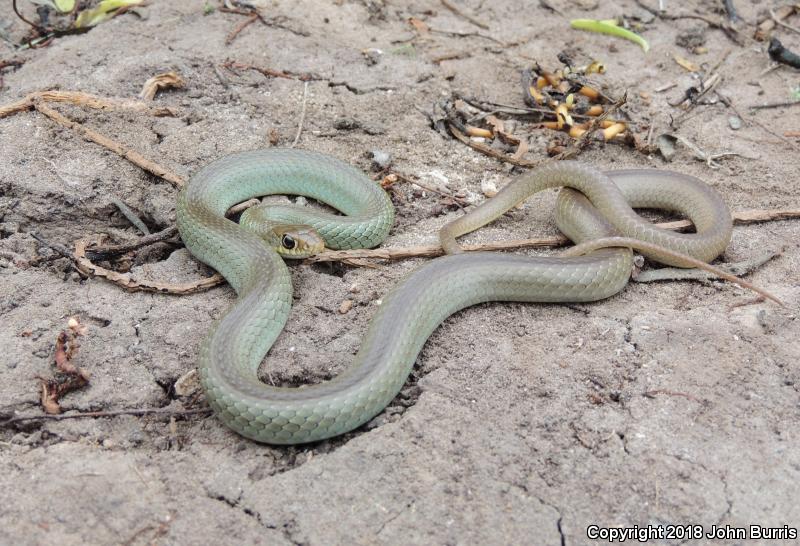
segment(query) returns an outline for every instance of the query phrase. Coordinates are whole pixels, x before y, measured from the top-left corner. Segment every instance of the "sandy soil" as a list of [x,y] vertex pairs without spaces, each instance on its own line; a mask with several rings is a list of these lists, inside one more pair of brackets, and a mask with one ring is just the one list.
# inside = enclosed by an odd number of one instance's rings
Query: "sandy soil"
[[[749,277],[787,301],[786,309],[767,303],[735,307],[753,295],[729,284],[682,282],[633,285],[607,301],[589,305],[484,304],[453,315],[429,340],[403,393],[376,420],[343,438],[297,448],[275,448],[240,439],[211,415],[175,420],[130,416],[29,423],[0,429],[0,542],[4,544],[582,544],[588,527],[672,524],[798,526],[800,382],[797,306],[800,301],[800,222],[783,221],[738,227],[724,259],[735,262],[784,245],[786,252]],[[650,21],[643,32],[653,46],[649,54],[619,39],[568,30],[568,18],[645,14],[634,2],[550,2],[561,14],[524,0],[460,3],[490,27],[484,31],[433,1],[271,2],[267,11],[280,25],[251,24],[228,46],[224,39],[243,17],[218,11],[204,16],[202,2],[159,2],[79,35],[60,38],[47,48],[17,53],[0,41],[0,59],[22,58],[22,68],[3,71],[0,105],[45,88],[80,90],[105,96],[134,97],[147,77],[171,69],[183,74],[188,87],[159,95],[157,103],[181,110],[176,119],[58,108],[186,177],[210,160],[235,151],[266,146],[273,130],[284,147],[294,140],[305,84],[246,71],[214,73],[227,60],[322,76],[308,85],[305,125],[298,146],[328,153],[370,171],[370,150],[391,152],[395,169],[433,185],[479,192],[484,178],[503,186],[518,172],[432,130],[422,110],[454,91],[520,106],[519,71],[535,59],[555,67],[557,53],[568,45],[605,61],[614,90],[629,89],[630,112],[663,132],[677,110],[667,105],[696,81],[671,59],[675,53],[710,68],[731,50],[719,88],[744,113],[751,104],[788,100],[799,74],[787,67],[761,75],[768,62],[764,44],[751,40],[752,24],[770,2],[736,2],[748,26],[745,46],[734,45],[720,30],[705,30],[707,53],[696,55],[676,44],[677,34],[706,25],[696,20]],[[228,287],[183,297],[126,292],[100,279],[81,279],[64,258],[26,266],[37,255],[48,255],[29,232],[66,245],[83,236],[107,233],[123,241],[138,236],[109,199],[124,199],[155,230],[175,222],[174,188],[34,112],[0,120],[0,394],[2,416],[39,413],[37,376],[51,375],[54,339],[70,315],[78,315],[90,328],[76,361],[93,375],[89,386],[63,398],[64,409],[84,411],[160,407],[182,410],[192,402],[174,395],[174,382],[195,366],[198,345],[208,327],[235,297]],[[357,348],[379,297],[422,261],[408,260],[373,269],[301,264],[291,267],[297,297],[289,324],[264,365],[264,376],[287,382],[319,381],[344,370]],[[729,128],[730,109],[718,101],[697,107],[678,133],[711,152],[734,151],[714,171],[682,148],[671,164],[618,145],[592,146],[581,159],[603,169],[631,166],[669,168],[701,177],[718,189],[733,209],[798,207],[798,149],[746,121],[739,131]],[[459,212],[440,213],[440,197],[401,186],[396,225],[386,245],[433,243],[435,231]],[[550,209],[554,196],[550,191],[470,240],[553,234]],[[181,247],[161,245],[132,269],[146,278],[179,281],[207,273]],[[764,109],[757,117],[776,133],[799,129],[796,109]],[[416,39],[408,17],[423,19],[432,29],[482,34],[517,44],[506,48],[488,39],[434,33]],[[0,23],[15,41],[27,31],[3,2]],[[674,11],[710,13],[718,2],[667,3]],[[800,36],[778,31],[785,45],[800,50]],[[361,52],[369,47],[383,50],[373,65]],[[343,316],[336,309],[349,297],[356,306]],[[533,156],[542,155],[544,138],[536,137]],[[461,59],[432,62],[450,53],[464,53]]]

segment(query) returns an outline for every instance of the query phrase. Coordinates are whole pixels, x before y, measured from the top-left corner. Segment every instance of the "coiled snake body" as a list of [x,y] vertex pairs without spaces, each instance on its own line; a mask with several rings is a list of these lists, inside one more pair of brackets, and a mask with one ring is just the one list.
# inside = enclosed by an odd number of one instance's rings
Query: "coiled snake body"
[[[326,214],[295,207],[272,207],[266,214],[276,224],[311,225],[331,248],[375,247],[387,236],[395,215],[390,200],[380,187],[357,170],[333,158],[307,151],[271,149],[234,154],[214,162],[198,172],[181,192],[177,205],[178,230],[191,254],[222,273],[239,295],[235,303],[212,327],[200,348],[199,373],[210,404],[225,424],[250,439],[275,444],[294,444],[324,439],[352,430],[380,412],[401,389],[425,341],[444,319],[461,309],[485,301],[586,302],[606,298],[620,291],[630,279],[633,253],[627,249],[602,249],[580,257],[533,257],[494,253],[457,254],[435,259],[420,267],[384,297],[352,365],[331,381],[298,388],[277,388],[260,382],[256,369],[287,321],[292,298],[290,275],[279,253],[259,236],[223,217],[228,207],[252,197],[276,193],[304,195],[325,202],[348,216]],[[721,253],[729,242],[732,227],[730,213],[716,192],[695,178],[653,170],[616,171],[606,176],[578,163],[560,162],[534,171],[507,186],[496,196],[444,228],[441,235],[446,251],[458,252],[455,237],[492,221],[512,206],[541,189],[567,185],[587,195],[594,207],[578,192],[562,190],[557,205],[558,226],[575,242],[621,234],[654,243],[709,261]],[[681,234],[660,230],[639,217],[630,206],[668,209],[683,213],[695,223],[697,233]],[[670,264],[675,259],[655,253],[652,257]]]

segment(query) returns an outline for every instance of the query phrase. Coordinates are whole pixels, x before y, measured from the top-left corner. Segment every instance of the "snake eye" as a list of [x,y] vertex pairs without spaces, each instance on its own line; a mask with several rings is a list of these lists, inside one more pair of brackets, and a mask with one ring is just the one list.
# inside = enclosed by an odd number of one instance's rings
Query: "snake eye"
[[282,245],[284,249],[290,250],[294,249],[296,246],[296,241],[289,235],[283,235],[281,242]]

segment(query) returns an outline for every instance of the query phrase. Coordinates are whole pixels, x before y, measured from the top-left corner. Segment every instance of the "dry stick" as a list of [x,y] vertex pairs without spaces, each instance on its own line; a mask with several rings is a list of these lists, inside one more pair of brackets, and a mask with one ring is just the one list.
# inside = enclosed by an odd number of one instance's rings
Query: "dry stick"
[[256,198],[251,198],[251,199],[233,206],[226,212],[226,216],[230,217],[242,212],[247,209],[261,204],[260,200]]
[[739,45],[743,45],[744,41],[738,30],[725,21],[721,20],[717,20],[701,15],[683,13],[675,14],[665,13],[663,9],[656,10],[643,2],[643,0],[635,0],[637,5],[649,12],[657,17],[668,20],[691,19],[699,20],[704,22],[713,28],[721,29],[729,39]]
[[416,180],[413,180],[407,176],[396,172],[393,173],[397,178],[399,180],[414,185],[418,186],[421,188],[437,194],[448,199],[450,199],[460,207],[470,204],[465,199],[427,185]]
[[85,138],[109,149],[148,172],[168,181],[179,188],[186,184],[182,177],[147,159],[136,151],[127,148],[114,140],[71,120],[48,106],[41,100],[36,100],[34,104],[35,109],[61,125],[76,132]]
[[160,408],[143,408],[139,409],[130,409],[60,414],[24,415],[10,418],[4,421],[0,422],[0,427],[6,427],[17,423],[24,422],[50,420],[58,421],[68,419],[85,418],[97,418],[112,417],[126,415],[134,415],[138,416],[149,415],[161,415],[173,417],[196,415],[211,414],[213,410],[209,408],[184,410],[171,410]]
[[34,109],[36,101],[53,102],[62,102],[105,111],[128,110],[145,112],[151,115],[160,116],[176,116],[176,110],[166,107],[155,107],[143,101],[122,99],[111,99],[74,91],[45,90],[31,93],[19,101],[0,107],[0,119],[20,112]]
[[[408,247],[347,250],[337,251],[326,251],[308,259],[309,262],[317,262],[338,261],[354,259],[370,259],[393,260],[418,257],[433,257],[443,255],[443,250],[439,244]],[[568,244],[569,240],[563,235],[504,241],[470,245],[462,244],[462,248],[466,251],[484,251],[507,250],[536,247],[559,247]],[[769,221],[800,218],[800,209],[782,209],[772,210],[757,209],[736,212],[732,214],[733,219],[736,224],[744,224]],[[655,224],[658,228],[676,230],[684,229],[694,225],[688,220],[682,220]]]
[[769,109],[785,107],[789,107],[793,106],[800,105],[800,100],[796,100],[792,101],[787,101],[783,102],[769,103],[758,105],[752,105],[748,107],[750,110]]
[[789,30],[800,34],[800,29],[783,22],[781,18],[777,15],[774,9],[770,9],[769,12],[772,19],[776,24]]
[[509,45],[491,36],[485,35],[478,32],[460,32],[436,29],[431,28],[428,32],[439,34],[457,37],[467,38],[471,37],[475,37],[491,41],[501,46],[505,46]]
[[[177,229],[173,226],[136,242],[128,244],[87,249],[85,241],[77,241],[74,254],[60,245],[51,244],[32,234],[40,242],[74,261],[78,270],[88,276],[99,276],[128,290],[180,295],[195,293],[203,291],[223,283],[225,278],[218,274],[192,282],[178,284],[136,280],[129,275],[112,271],[96,265],[86,257],[87,252],[96,256],[107,256],[123,253],[156,242],[163,240],[176,233]],[[371,266],[358,260],[368,259],[393,260],[417,257],[433,257],[442,255],[443,251],[439,244],[394,248],[362,249],[324,252],[308,259],[308,263],[338,261],[359,266]],[[565,236],[557,236],[504,241],[472,245],[461,245],[467,251],[483,251],[506,250],[539,247],[557,247],[566,245],[569,241]],[[786,219],[800,218],[800,209],[789,209],[767,210],[757,209],[738,212],[733,214],[734,221],[738,224]],[[689,227],[693,224],[687,220],[656,224],[659,228],[676,230]]]
[[238,24],[237,25],[226,38],[225,43],[227,45],[231,44],[238,34],[248,26],[260,18],[259,12],[254,12],[246,19]]
[[78,239],[75,244],[75,250],[73,256],[74,263],[78,271],[88,276],[102,277],[128,290],[153,292],[157,293],[182,295],[200,292],[223,283],[225,279],[217,272],[210,277],[204,278],[197,281],[184,283],[164,283],[156,281],[138,280],[129,275],[110,270],[97,265],[86,257],[87,241]]
[[440,0],[442,5],[450,11],[456,15],[465,19],[471,23],[485,30],[489,30],[489,26],[481,21],[475,17],[465,13],[461,11],[458,7],[454,5],[448,0]]
[[745,121],[754,123],[764,131],[782,141],[795,150],[800,150],[800,147],[792,141],[784,136],[776,132],[760,120],[755,116],[749,116],[745,115],[736,107],[731,99],[717,90],[716,95],[729,107],[730,107],[739,118]]
[[[96,246],[87,249],[87,254],[94,259],[111,257],[129,252],[158,242],[162,242],[174,236],[178,233],[177,226],[173,225],[166,228],[160,231],[147,236],[141,237],[137,240],[133,242],[114,245]],[[72,254],[70,251],[70,258]]]
[[[132,243],[87,249],[84,241],[76,241],[75,252],[63,251],[49,244],[32,234],[38,240],[73,261],[78,270],[88,276],[100,276],[128,290],[145,291],[180,295],[200,292],[222,284],[225,280],[220,274],[216,273],[210,277],[204,278],[188,283],[166,283],[155,281],[145,281],[134,279],[129,275],[116,272],[94,264],[87,255],[91,255],[94,259],[118,255],[157,242],[163,241],[178,233],[177,226],[171,226],[155,234],[143,237]],[[259,200],[254,198],[230,208],[225,216],[231,216],[253,206],[261,204]]]

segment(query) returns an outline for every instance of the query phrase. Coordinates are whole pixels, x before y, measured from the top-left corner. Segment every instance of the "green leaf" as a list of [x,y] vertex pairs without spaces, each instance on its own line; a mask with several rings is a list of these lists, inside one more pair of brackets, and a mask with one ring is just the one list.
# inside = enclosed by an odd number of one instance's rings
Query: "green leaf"
[[75,5],[75,0],[28,0],[35,4],[47,6],[61,13],[67,13],[72,11]]
[[63,13],[67,13],[72,11],[75,6],[75,0],[54,0],[55,5],[57,10]]
[[580,19],[576,19],[569,22],[572,28],[611,35],[626,39],[638,44],[642,48],[645,53],[649,50],[649,44],[644,38],[628,30],[618,26],[616,20],[602,20]]
[[93,8],[87,9],[80,12],[75,22],[75,28],[85,28],[94,26],[107,20],[115,16],[118,9],[125,7],[137,6],[141,4],[144,0],[103,0],[98,5]]

